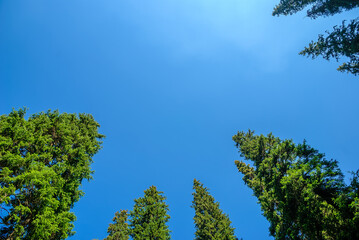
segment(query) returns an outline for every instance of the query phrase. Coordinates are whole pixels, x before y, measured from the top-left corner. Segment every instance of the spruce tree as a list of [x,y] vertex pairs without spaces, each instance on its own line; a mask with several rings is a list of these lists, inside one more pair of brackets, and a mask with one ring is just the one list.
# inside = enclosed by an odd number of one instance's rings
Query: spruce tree
[[73,234],[73,223],[76,217],[70,210],[84,193],[79,188],[84,179],[90,180],[92,172],[90,166],[93,157],[100,149],[102,135],[98,133],[99,124],[89,114],[61,114],[57,111],[40,112],[25,119],[26,109],[20,109],[9,114],[0,116],[0,239],[21,239],[30,240],[39,239],[43,240],[64,239]]
[[116,211],[115,216],[113,219],[113,223],[110,224],[107,231],[109,235],[103,240],[128,240],[129,238],[129,229],[127,221],[128,216],[127,211],[128,210],[121,210],[121,212],[117,212]]
[[130,229],[130,233],[131,237],[135,240],[166,240],[170,239],[170,231],[167,225],[166,225],[170,218],[170,217],[167,213],[169,209],[167,204],[165,202],[166,197],[163,196],[163,192],[158,191],[155,186],[151,186],[150,188],[144,191],[144,197],[135,199],[135,203],[134,208],[129,214],[130,218],[129,223]]
[[231,225],[231,222],[228,216],[222,212],[222,211],[219,207],[219,203],[209,194],[208,189],[203,186],[200,182],[195,179],[193,189],[194,189],[192,206],[195,211],[194,221],[196,230],[195,235],[195,240],[235,240],[237,239],[234,234],[234,229]]
[[343,175],[336,160],[327,160],[324,155],[308,145],[305,140],[302,144],[296,144],[291,140],[282,140],[270,134],[266,136],[262,135],[254,135],[254,131],[240,132],[233,137],[243,159],[253,162],[249,165],[242,161],[235,162],[238,169],[243,175],[244,182],[252,189],[260,204],[264,216],[270,221],[270,234],[277,239],[329,240],[336,239],[346,240],[359,239],[359,171],[353,174],[350,185],[346,185],[343,179]]

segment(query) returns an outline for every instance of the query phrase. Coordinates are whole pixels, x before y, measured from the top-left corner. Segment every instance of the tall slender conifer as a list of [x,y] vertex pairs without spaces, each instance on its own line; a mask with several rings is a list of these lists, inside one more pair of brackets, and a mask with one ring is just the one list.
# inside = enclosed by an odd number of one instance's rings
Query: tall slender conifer
[[235,240],[237,239],[234,234],[234,229],[231,225],[231,222],[228,215],[224,214],[219,207],[219,203],[209,194],[208,189],[203,186],[199,181],[195,179],[193,188],[194,190],[193,196],[194,196],[192,207],[195,209],[195,214],[194,219],[196,231],[195,234],[195,240]]
[[127,211],[128,210],[121,210],[120,212],[116,212],[115,215],[115,217],[113,219],[113,223],[110,224],[107,232],[109,234],[107,238],[104,239],[107,240],[128,240],[129,238],[129,229],[127,221],[128,216]]
[[134,208],[130,213],[130,232],[131,237],[135,240],[170,240],[170,231],[167,225],[166,225],[170,218],[170,217],[167,213],[169,209],[167,204],[165,202],[166,198],[163,194],[163,192],[158,191],[155,186],[151,186],[150,188],[144,191],[145,194],[143,198],[135,199],[135,203]]

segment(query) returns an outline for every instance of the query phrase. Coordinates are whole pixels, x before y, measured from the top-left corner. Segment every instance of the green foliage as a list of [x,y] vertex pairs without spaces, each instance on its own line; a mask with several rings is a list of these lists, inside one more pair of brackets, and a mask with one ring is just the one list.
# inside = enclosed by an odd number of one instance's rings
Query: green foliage
[[[328,36],[319,35],[318,42],[312,42],[299,54],[314,58],[315,58],[321,55],[326,59],[334,58],[338,61],[341,56],[347,57],[349,61],[342,64],[338,69],[340,71],[345,71],[355,75],[359,74],[359,18],[352,20],[347,24],[344,20],[340,26],[334,26],[333,32],[327,32]],[[281,0],[279,4],[274,8],[273,15],[279,16],[280,15],[290,15],[302,10],[307,7],[311,7],[307,11],[307,16],[314,19],[320,16],[329,16],[359,7],[359,0]]]
[[129,238],[129,230],[127,222],[128,215],[126,210],[121,210],[121,212],[117,212],[116,211],[115,216],[113,219],[113,223],[109,225],[108,231],[107,231],[109,235],[108,236],[105,240],[128,240]]
[[130,232],[131,237],[135,240],[142,240],[146,239],[151,240],[166,240],[170,239],[170,231],[166,223],[169,221],[170,217],[167,213],[169,209],[167,204],[165,202],[166,197],[162,196],[163,192],[158,192],[155,186],[151,186],[150,188],[144,191],[145,194],[143,198],[135,199],[135,203],[134,208],[130,213]]
[[319,35],[317,42],[312,42],[302,51],[299,53],[302,55],[312,56],[314,58],[321,55],[327,60],[334,58],[339,61],[340,56],[345,56],[349,58],[349,61],[339,66],[338,70],[343,72],[346,71],[351,73],[355,75],[359,74],[359,22],[357,19],[351,21],[346,25],[344,20],[341,26],[335,26],[333,32],[327,32],[328,36]]
[[73,222],[76,216],[69,211],[84,193],[78,189],[83,179],[91,179],[91,168],[92,158],[101,148],[99,139],[105,137],[97,132],[99,125],[90,114],[61,114],[57,111],[35,114],[25,120],[26,109],[22,109],[18,111],[13,111],[8,115],[0,115],[0,239],[40,239],[44,240],[53,239],[64,239],[73,234]]
[[359,238],[359,172],[354,173],[350,185],[345,184],[342,173],[338,167],[337,161],[324,159],[324,155],[307,145],[305,141],[301,144],[296,144],[291,140],[281,140],[271,134],[267,136],[255,135],[253,131],[239,133],[233,137],[242,156],[246,160],[252,161],[252,165],[239,161],[234,162],[238,169],[243,175],[244,182],[252,189],[260,204],[264,215],[270,221],[270,234],[277,239],[334,239],[346,240]]
[[298,12],[303,10],[305,8],[310,7],[307,11],[307,16],[314,19],[320,16],[329,16],[340,13],[344,11],[351,10],[359,6],[358,1],[354,0],[280,0],[280,3],[274,8],[273,15],[277,16],[282,14],[285,15],[291,15]]
[[195,179],[193,189],[194,189],[192,206],[195,210],[195,214],[194,219],[196,231],[195,234],[195,240],[234,240],[238,239],[234,235],[234,229],[231,225],[231,221],[230,221],[228,216],[222,212],[222,211],[219,207],[219,203],[215,201],[213,197],[209,194],[208,189],[204,187],[200,182]]

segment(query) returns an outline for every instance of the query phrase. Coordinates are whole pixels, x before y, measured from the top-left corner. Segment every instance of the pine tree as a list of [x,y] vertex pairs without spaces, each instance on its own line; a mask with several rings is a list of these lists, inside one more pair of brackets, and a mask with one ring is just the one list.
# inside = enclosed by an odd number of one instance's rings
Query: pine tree
[[234,229],[231,225],[231,222],[228,216],[222,212],[222,211],[219,207],[219,203],[209,194],[208,189],[204,187],[200,182],[195,179],[193,189],[194,189],[192,206],[195,210],[195,214],[194,219],[196,231],[195,234],[195,240],[234,240],[238,239],[234,236]]
[[92,172],[90,166],[93,157],[101,147],[100,139],[105,137],[98,133],[99,124],[95,121],[91,115],[83,114],[61,114],[57,111],[35,114],[25,120],[26,109],[21,109],[17,111],[13,111],[8,115],[0,115],[0,239],[19,239],[30,240],[39,239],[43,240],[58,239],[65,239],[73,234],[73,222],[76,217],[70,210],[83,194],[79,187],[84,179],[90,180]]
[[170,239],[170,231],[166,223],[169,221],[170,217],[167,213],[169,209],[167,204],[165,202],[166,197],[163,196],[163,192],[159,192],[155,186],[151,186],[150,188],[144,191],[144,197],[142,198],[135,199],[135,203],[134,208],[130,213],[130,225],[130,233],[131,237],[135,240],[166,240]]
[[238,169],[243,175],[244,182],[252,189],[260,204],[264,215],[270,222],[270,234],[277,239],[329,240],[336,239],[346,240],[359,239],[359,171],[354,174],[350,184],[346,185],[343,179],[343,175],[338,166],[338,162],[334,160],[327,160],[323,154],[307,145],[305,141],[301,144],[296,144],[291,140],[282,140],[273,136],[254,135],[253,131],[239,133],[233,137],[242,156],[246,160],[252,161],[252,165],[239,161],[234,162]]
[[113,223],[110,224],[107,231],[109,235],[103,240],[128,240],[129,238],[129,229],[127,221],[128,216],[127,211],[128,210],[121,210],[121,212],[117,212],[116,211],[115,216],[113,219]]

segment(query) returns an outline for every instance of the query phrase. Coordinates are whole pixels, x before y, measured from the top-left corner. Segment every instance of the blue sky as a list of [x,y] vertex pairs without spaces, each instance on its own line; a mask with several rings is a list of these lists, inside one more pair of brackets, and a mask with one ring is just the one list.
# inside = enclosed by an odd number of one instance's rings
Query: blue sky
[[359,168],[357,153],[359,124],[359,81],[357,77],[337,72],[337,61],[313,60],[297,55],[299,51],[319,34],[344,20],[358,15],[350,12],[329,18],[307,19],[303,13],[287,17],[272,17],[271,12],[277,1],[259,0],[250,1],[236,0],[180,0],[138,0],[75,0],[67,1],[51,0],[2,0],[0,4],[0,114],[8,114],[12,108],[29,107],[29,114],[58,108],[61,112],[90,112],[101,125],[100,132],[106,135],[101,152],[94,157],[94,180],[83,184],[85,195],[76,205],[74,211],[77,216],[74,240],[103,239],[115,212],[121,209],[132,209],[134,199],[142,196],[145,189],[154,184],[165,193],[170,208],[172,240],[193,239],[194,230],[193,219],[194,211],[190,208],[193,178],[199,179],[210,191],[233,222],[237,236],[246,239],[272,239],[268,234],[268,225],[251,191],[243,183],[233,161],[240,158],[231,138],[238,131],[251,129],[264,134],[271,132],[277,136],[300,142],[304,139],[327,156],[339,160],[340,166],[345,173]]

